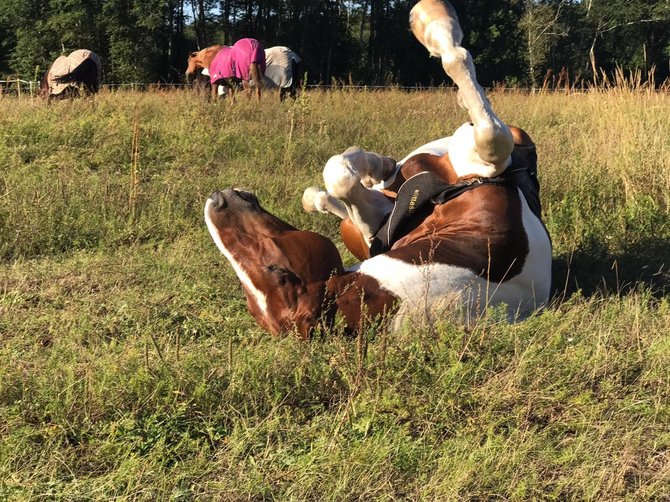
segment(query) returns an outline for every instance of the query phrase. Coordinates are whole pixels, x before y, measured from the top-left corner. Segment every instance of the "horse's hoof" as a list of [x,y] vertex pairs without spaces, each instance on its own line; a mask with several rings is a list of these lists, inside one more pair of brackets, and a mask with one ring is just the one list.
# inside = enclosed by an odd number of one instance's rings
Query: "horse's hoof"
[[306,188],[304,192],[302,198],[302,205],[304,210],[309,213],[314,212],[327,212],[322,208],[324,207],[323,200],[327,195],[323,190],[315,186]]
[[421,0],[411,9],[409,22],[411,30],[419,42],[426,47],[432,56],[441,57],[448,47],[461,42],[462,33],[456,12],[451,4],[446,0]]

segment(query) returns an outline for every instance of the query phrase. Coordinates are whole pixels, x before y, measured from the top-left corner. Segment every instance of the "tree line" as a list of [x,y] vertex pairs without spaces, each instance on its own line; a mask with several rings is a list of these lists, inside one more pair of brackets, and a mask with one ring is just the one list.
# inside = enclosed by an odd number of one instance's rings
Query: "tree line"
[[[333,81],[369,85],[432,85],[446,80],[438,60],[428,58],[425,49],[414,39],[408,28],[408,16],[414,0],[0,0],[0,79],[11,76],[33,81],[57,56],[87,47],[102,56],[105,83],[139,82],[143,83],[182,82],[188,52],[214,44],[230,44],[242,37],[258,38],[267,47],[285,44],[302,56],[309,83],[329,84]],[[452,0],[464,31],[464,44],[473,55],[481,84],[538,86],[544,83],[589,82],[620,69],[660,83],[670,76],[670,0]]]

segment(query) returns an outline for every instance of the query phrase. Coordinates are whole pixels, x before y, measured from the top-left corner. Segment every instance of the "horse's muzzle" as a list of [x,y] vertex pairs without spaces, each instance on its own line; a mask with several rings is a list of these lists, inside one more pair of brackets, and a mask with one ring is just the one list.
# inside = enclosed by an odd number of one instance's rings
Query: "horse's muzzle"
[[210,199],[215,210],[220,211],[232,207],[243,208],[258,207],[259,203],[257,197],[253,194],[246,191],[235,189],[224,189],[226,190],[213,192]]

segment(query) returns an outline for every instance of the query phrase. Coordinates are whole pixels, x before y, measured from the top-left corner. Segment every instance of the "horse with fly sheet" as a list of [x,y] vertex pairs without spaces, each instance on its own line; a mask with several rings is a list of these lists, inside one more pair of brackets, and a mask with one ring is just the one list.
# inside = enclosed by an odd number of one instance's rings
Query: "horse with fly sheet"
[[82,94],[87,95],[99,92],[102,76],[102,70],[100,58],[95,52],[87,49],[78,49],[66,56],[59,56],[44,74],[40,82],[40,95],[49,99],[55,98],[59,99],[77,97]]
[[266,66],[265,75],[265,84],[268,89],[272,89],[279,88],[279,93],[280,101],[283,101],[287,95],[295,99],[297,89],[300,85],[300,69],[301,57],[287,46],[276,46],[265,49]]

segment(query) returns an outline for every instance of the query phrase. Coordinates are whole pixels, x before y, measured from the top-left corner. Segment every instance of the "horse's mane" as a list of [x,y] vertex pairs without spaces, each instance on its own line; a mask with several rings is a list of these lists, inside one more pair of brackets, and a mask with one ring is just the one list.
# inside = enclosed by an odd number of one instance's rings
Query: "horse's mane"
[[218,53],[219,50],[223,47],[225,46],[222,45],[212,45],[200,50],[190,54],[188,58],[189,60],[193,57],[196,57],[201,56],[208,53],[209,52],[214,52],[214,54]]
[[215,48],[217,52],[219,50],[225,45],[214,45],[206,47],[202,51],[214,50]]

